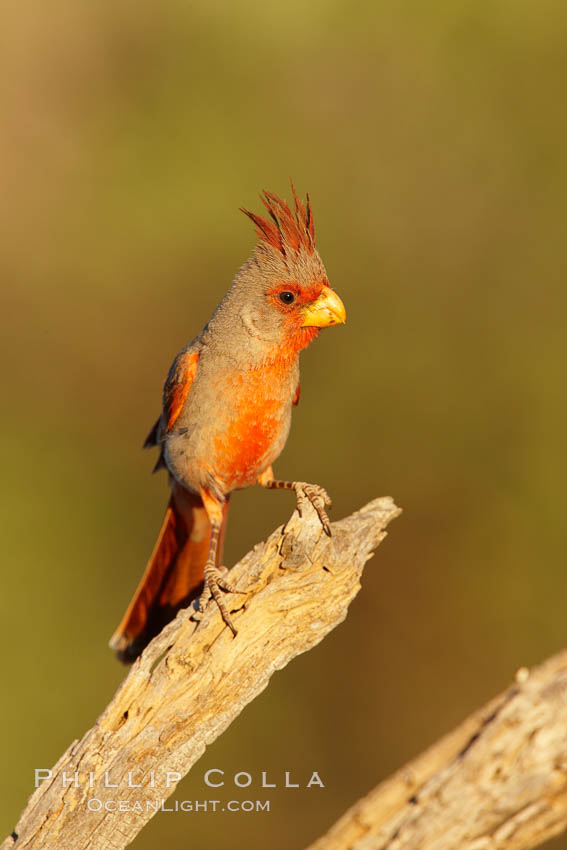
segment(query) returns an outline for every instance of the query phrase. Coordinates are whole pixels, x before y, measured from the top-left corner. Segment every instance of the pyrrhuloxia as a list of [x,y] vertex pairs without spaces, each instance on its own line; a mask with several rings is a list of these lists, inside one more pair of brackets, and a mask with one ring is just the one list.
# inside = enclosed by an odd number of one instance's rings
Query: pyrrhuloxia
[[315,246],[315,234],[309,195],[305,204],[299,200],[292,183],[295,211],[276,195],[265,191],[262,196],[269,218],[241,210],[254,222],[259,240],[250,259],[242,267],[206,327],[175,357],[164,387],[162,412],[144,446],[158,446],[161,452],[155,468],[166,467],[170,475],[171,495],[159,535],[141,582],[110,644],[122,661],[131,662],[179,609],[201,594],[201,607],[212,594],[227,625],[237,633],[224,601],[222,591],[234,592],[220,564],[230,493],[257,483],[265,487],[295,489],[299,503],[308,498],[317,512],[326,533],[331,534],[325,507],[331,503],[326,492],[319,485],[274,480],[271,466],[284,447],[290,427],[292,406],[299,402],[299,353],[318,335],[319,329],[346,321],[344,304],[330,287],[324,266]]

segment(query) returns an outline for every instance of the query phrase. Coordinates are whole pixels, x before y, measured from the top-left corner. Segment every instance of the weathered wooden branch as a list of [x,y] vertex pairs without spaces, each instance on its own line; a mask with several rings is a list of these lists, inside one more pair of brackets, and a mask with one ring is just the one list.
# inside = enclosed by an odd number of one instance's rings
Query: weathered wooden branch
[[[190,611],[182,611],[150,645],[136,663],[93,728],[79,741],[75,741],[58,761],[49,780],[44,781],[32,795],[11,837],[5,839],[0,850],[55,848],[78,850],[119,850],[129,844],[155,812],[154,801],[165,800],[177,787],[172,775],[184,776],[205,750],[267,685],[271,675],[299,654],[312,648],[346,617],[349,604],[359,590],[363,566],[385,535],[385,526],[400,513],[391,498],[377,499],[356,513],[332,525],[333,537],[327,538],[313,509],[306,504],[302,520],[296,514],[264,543],[258,545],[231,571],[231,580],[247,591],[245,595],[234,594],[229,599],[239,633],[236,639],[223,624],[216,606],[210,603],[198,627],[190,618]],[[116,800],[117,796],[139,810],[113,812],[92,810],[88,800]],[[124,779],[131,771],[132,784],[142,784],[142,788],[124,787]],[[119,791],[106,785],[121,782]],[[146,782],[153,770],[153,785]]]
[[518,671],[515,683],[421,755],[377,787],[345,813],[327,834],[312,844],[308,850],[505,850],[523,850],[539,845],[564,830],[567,825],[567,650],[529,672],[525,667]]

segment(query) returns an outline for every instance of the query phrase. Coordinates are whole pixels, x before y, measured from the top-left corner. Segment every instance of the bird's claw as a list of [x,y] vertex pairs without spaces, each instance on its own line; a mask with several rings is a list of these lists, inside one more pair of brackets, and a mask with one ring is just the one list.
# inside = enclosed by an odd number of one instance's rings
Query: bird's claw
[[297,508],[299,516],[302,517],[302,506],[307,499],[310,502],[317,514],[324,530],[327,536],[331,536],[330,522],[327,514],[325,508],[332,506],[332,501],[325,489],[319,485],[302,482],[295,482],[294,487],[297,497]]
[[230,616],[224,601],[221,591],[229,593],[241,593],[225,578],[229,571],[226,567],[220,567],[213,564],[207,564],[205,568],[204,575],[205,584],[200,598],[197,611],[200,619],[210,599],[213,598],[219,608],[222,618],[225,623],[231,630],[234,636],[238,634]]

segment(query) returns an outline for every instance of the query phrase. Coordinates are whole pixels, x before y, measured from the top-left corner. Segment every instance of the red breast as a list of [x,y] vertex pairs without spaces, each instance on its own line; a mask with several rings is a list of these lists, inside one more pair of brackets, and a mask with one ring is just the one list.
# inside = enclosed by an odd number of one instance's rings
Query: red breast
[[283,448],[289,432],[292,400],[297,384],[295,362],[277,360],[264,366],[262,370],[256,369],[237,376],[230,386],[231,405],[236,414],[229,423],[214,435],[212,456],[208,459],[216,477],[223,481],[229,490],[236,489],[252,485],[263,471],[275,460]]

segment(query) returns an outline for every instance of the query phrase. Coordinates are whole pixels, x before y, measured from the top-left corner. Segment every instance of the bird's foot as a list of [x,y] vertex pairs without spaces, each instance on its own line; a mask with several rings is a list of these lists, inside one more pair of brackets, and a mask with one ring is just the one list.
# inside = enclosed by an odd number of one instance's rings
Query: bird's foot
[[324,530],[327,535],[331,538],[331,531],[329,519],[325,509],[327,507],[331,508],[332,502],[328,494],[324,488],[318,485],[304,482],[294,482],[293,486],[296,492],[297,500],[297,508],[300,518],[302,515],[302,508],[306,500],[310,502],[317,514]]
[[204,578],[205,584],[199,602],[197,620],[201,617],[207,604],[212,597],[215,601],[220,611],[222,618],[225,623],[232,631],[234,636],[237,636],[237,631],[233,623],[226,606],[221,591],[229,593],[241,593],[225,578],[229,571],[226,567],[220,567],[213,564],[206,564],[204,572]]

